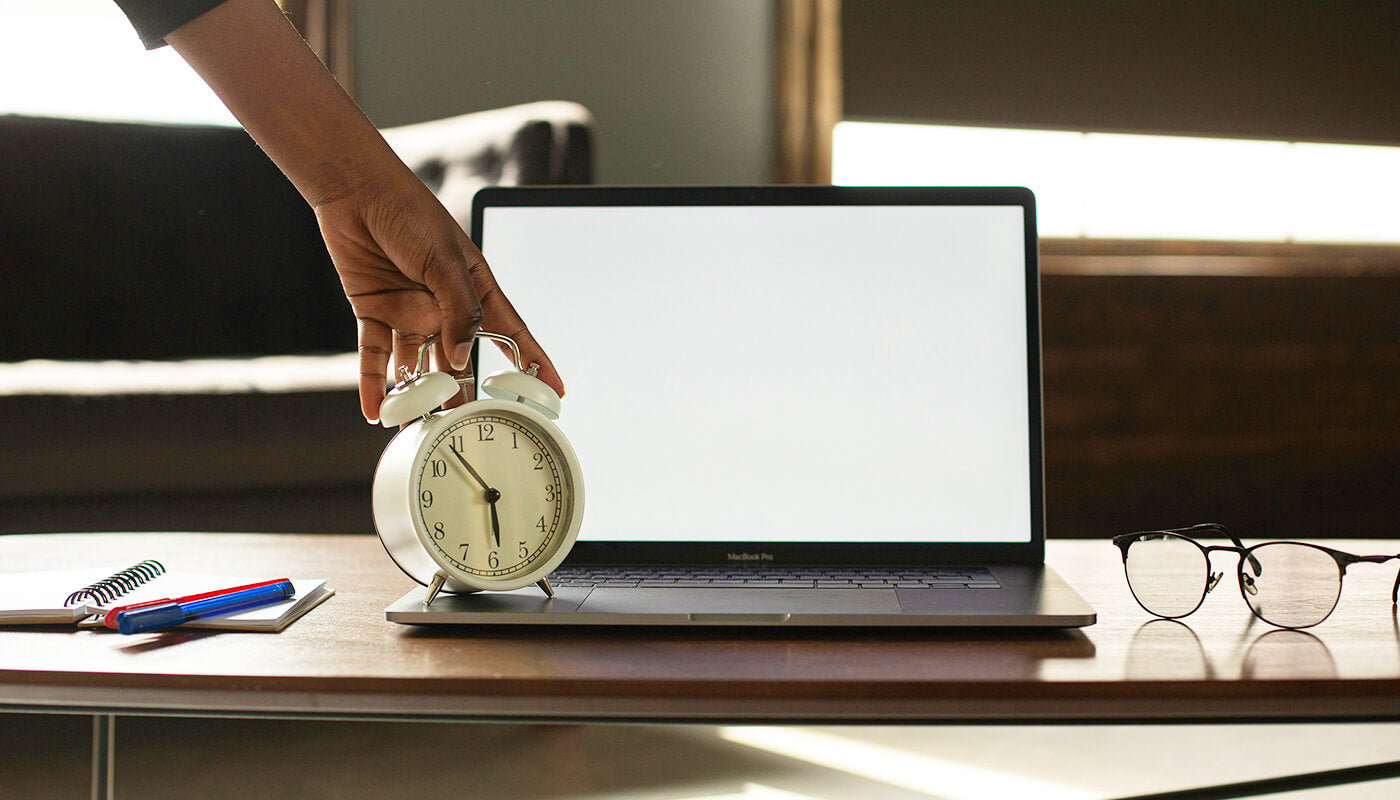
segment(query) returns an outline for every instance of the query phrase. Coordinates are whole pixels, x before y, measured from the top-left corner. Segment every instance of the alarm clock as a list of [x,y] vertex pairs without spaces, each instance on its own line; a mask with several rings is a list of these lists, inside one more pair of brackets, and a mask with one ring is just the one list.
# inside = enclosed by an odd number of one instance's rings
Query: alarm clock
[[516,368],[499,371],[481,381],[478,388],[487,396],[444,411],[438,408],[474,380],[427,369],[431,336],[419,348],[416,373],[400,366],[398,383],[388,392],[381,407],[381,423],[386,427],[404,426],[388,444],[376,468],[372,491],[374,524],[388,555],[407,576],[429,588],[424,603],[430,605],[440,592],[464,593],[482,590],[513,590],[536,583],[550,598],[554,595],[547,578],[565,558],[576,539],[583,515],[584,495],[581,470],[575,451],[554,421],[559,415],[560,397],[535,375],[539,365],[522,366],[517,343],[499,334],[478,332],[477,337],[501,342],[510,349]]

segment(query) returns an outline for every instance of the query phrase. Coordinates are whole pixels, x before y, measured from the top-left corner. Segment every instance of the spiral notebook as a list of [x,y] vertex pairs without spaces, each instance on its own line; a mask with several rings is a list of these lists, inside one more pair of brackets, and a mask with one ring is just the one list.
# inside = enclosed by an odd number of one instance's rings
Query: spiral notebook
[[[159,561],[147,560],[130,566],[0,574],[0,625],[35,624],[100,624],[100,616],[113,607],[213,591],[251,583],[273,576],[250,576],[168,571]],[[335,593],[323,580],[291,578],[296,593],[286,601],[218,616],[212,616],[186,622],[182,627],[234,630],[279,631]]]

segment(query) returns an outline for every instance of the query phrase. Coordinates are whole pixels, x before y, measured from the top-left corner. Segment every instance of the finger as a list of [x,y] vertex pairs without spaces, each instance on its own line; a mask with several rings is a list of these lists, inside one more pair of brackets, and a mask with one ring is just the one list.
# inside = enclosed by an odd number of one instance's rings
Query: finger
[[[441,311],[441,325],[440,329],[443,352],[454,369],[461,370],[467,366],[474,336],[481,326],[483,317],[482,306],[472,279],[477,269],[489,271],[473,245],[469,249],[461,248],[451,255],[434,259],[424,271],[424,282],[432,293]],[[469,239],[461,238],[469,246]]]
[[[489,331],[499,333],[514,340],[520,349],[521,363],[527,370],[532,363],[538,364],[540,368],[536,376],[547,384],[562,398],[565,392],[562,380],[552,362],[507,298],[496,283],[488,268],[483,264],[479,272],[473,271],[474,282],[481,290],[481,300],[483,311],[483,327]],[[508,358],[512,355],[508,347],[497,343]]]
[[522,327],[510,336],[517,344],[520,349],[522,365],[528,370],[531,364],[538,364],[540,368],[535,376],[547,384],[563,399],[565,392],[562,380],[549,357],[535,339],[532,333],[526,328]]
[[[434,344],[434,360],[438,369],[451,375],[454,379],[460,379],[470,374],[470,365],[463,369],[454,368],[446,358],[442,341],[440,337]],[[466,393],[459,380],[459,393],[454,395],[442,404],[443,409],[454,408],[463,404],[467,400]]]
[[393,356],[394,370],[397,375],[398,367],[407,367],[410,373],[417,372],[418,352],[427,335],[414,333],[406,333],[395,329],[393,333]]
[[392,333],[388,327],[374,320],[360,319],[358,323],[359,380],[358,388],[362,413],[370,424],[379,422],[379,411],[384,396],[388,364],[392,346]]

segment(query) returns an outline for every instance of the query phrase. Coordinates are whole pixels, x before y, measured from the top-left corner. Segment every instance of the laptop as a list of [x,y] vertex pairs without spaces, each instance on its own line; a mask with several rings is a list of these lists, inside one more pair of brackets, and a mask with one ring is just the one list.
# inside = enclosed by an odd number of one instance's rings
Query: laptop
[[[590,187],[490,188],[476,194],[471,228],[499,283],[561,372],[566,388],[559,424],[580,456],[588,501],[578,541],[551,581],[557,594],[550,600],[535,586],[510,592],[441,596],[427,606],[418,587],[386,609],[389,621],[412,624],[811,626],[1074,627],[1093,624],[1096,612],[1045,564],[1037,240],[1033,194],[1022,188],[862,188],[802,187]],[[507,364],[487,347],[479,369],[488,372]]]

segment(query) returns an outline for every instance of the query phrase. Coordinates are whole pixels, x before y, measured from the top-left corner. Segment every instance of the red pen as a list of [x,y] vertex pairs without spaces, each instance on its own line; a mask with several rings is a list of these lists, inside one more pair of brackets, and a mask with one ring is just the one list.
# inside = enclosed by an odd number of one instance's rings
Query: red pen
[[175,603],[184,604],[194,601],[278,583],[289,580],[286,578],[280,578],[253,583],[174,598],[164,598],[116,607],[106,612],[103,618],[103,626],[114,630],[118,629],[116,617],[117,613],[133,609],[168,603]]

